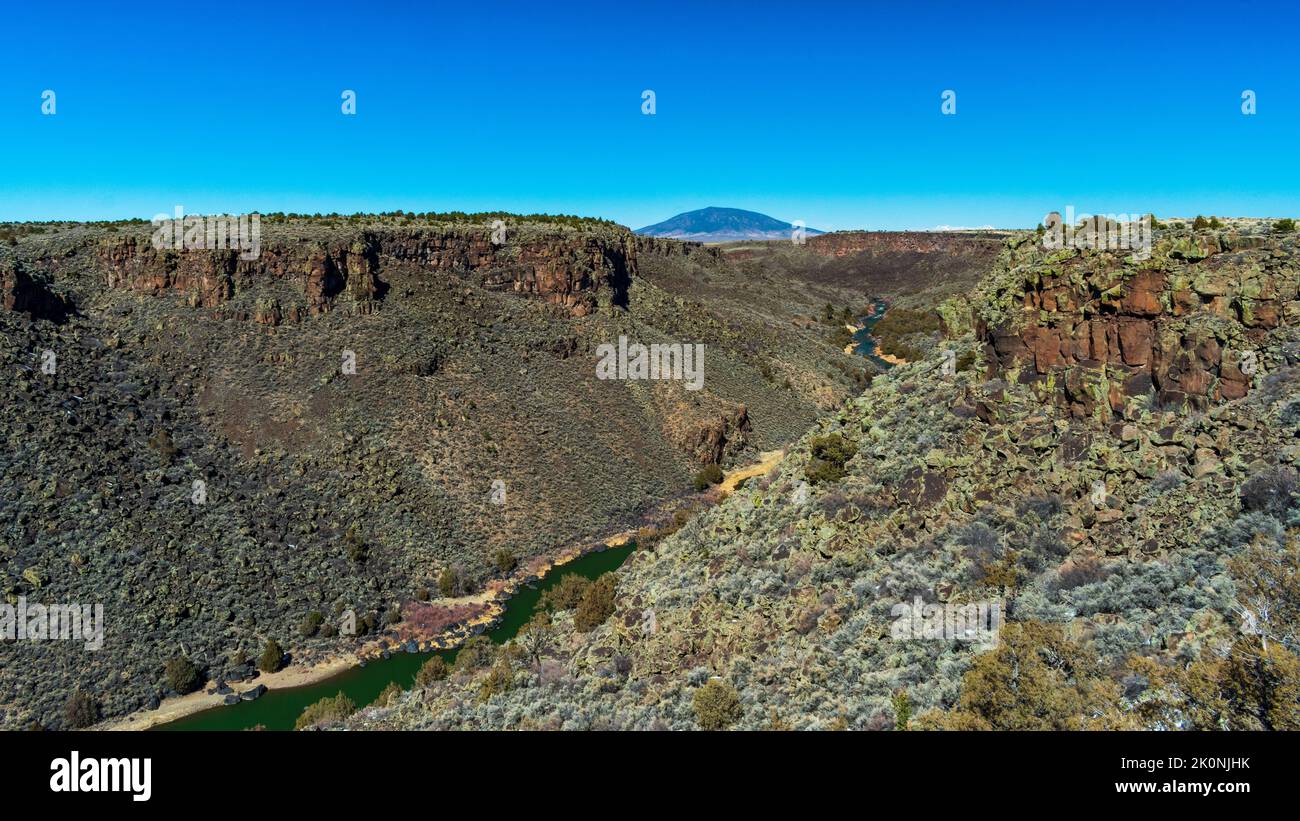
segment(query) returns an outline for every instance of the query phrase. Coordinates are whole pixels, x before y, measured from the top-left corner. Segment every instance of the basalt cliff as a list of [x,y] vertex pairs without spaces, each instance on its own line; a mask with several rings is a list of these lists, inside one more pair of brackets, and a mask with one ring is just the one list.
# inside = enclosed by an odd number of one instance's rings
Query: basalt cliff
[[[190,304],[271,325],[329,311],[341,302],[350,313],[368,313],[383,293],[383,269],[396,268],[459,273],[474,277],[484,288],[527,294],[566,308],[576,317],[592,312],[600,296],[616,304],[625,304],[630,279],[636,272],[636,243],[631,236],[528,229],[507,241],[505,228],[496,239],[492,228],[389,229],[316,232],[317,236],[279,236],[262,246],[254,260],[236,250],[162,249],[137,236],[104,240],[98,249],[98,259],[108,286],[155,294],[171,290],[183,294]],[[260,285],[283,285],[290,293],[285,306],[274,296],[257,304],[252,313],[228,306],[236,296]]]
[[1265,237],[1232,230],[1197,232],[1163,231],[1145,260],[1126,251],[1096,252],[1069,249],[1045,252],[1032,237],[1013,244],[1003,262],[1002,276],[989,286],[991,299],[975,317],[977,335],[987,343],[987,359],[994,375],[1034,386],[1043,395],[1084,416],[1101,410],[1121,418],[1132,401],[1151,398],[1163,406],[1201,408],[1246,396],[1270,330],[1300,321],[1300,276],[1289,243],[1269,242]]

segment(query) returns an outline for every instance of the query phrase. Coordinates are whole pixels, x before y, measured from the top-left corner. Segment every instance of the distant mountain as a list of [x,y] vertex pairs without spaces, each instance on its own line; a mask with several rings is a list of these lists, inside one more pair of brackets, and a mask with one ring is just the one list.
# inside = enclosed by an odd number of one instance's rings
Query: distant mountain
[[[744,240],[789,240],[795,227],[791,224],[760,213],[732,208],[708,207],[702,209],[681,213],[665,221],[636,230],[636,234],[711,243]],[[806,236],[813,236],[824,232],[811,228],[805,228]]]

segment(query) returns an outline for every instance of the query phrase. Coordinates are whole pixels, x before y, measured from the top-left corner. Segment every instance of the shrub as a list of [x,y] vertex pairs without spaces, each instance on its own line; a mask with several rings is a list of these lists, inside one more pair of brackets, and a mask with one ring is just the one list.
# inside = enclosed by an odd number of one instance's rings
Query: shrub
[[480,683],[479,696],[479,702],[485,701],[497,694],[507,692],[513,687],[513,674],[506,662],[496,663]]
[[1274,223],[1273,230],[1280,233],[1291,233],[1296,230],[1294,218],[1284,218]]
[[265,673],[273,673],[279,670],[283,664],[284,660],[284,653],[277,641],[270,639],[267,642],[259,659],[258,666],[261,671]]
[[693,704],[699,726],[706,730],[723,730],[739,719],[743,713],[738,693],[733,686],[720,680],[712,679],[697,689],[694,695]]
[[805,472],[806,479],[812,484],[840,481],[847,474],[846,463],[856,453],[856,447],[836,432],[825,436],[812,439],[810,445],[812,458]]
[[515,569],[519,561],[512,552],[506,549],[501,549],[496,552],[494,559],[497,568],[500,572],[507,573]]
[[617,581],[615,574],[611,572],[600,576],[594,583],[590,584],[577,606],[574,617],[574,628],[583,632],[589,632],[605,622],[614,610],[614,600]]
[[1300,484],[1296,469],[1289,467],[1274,467],[1265,470],[1250,478],[1241,488],[1240,495],[1243,510],[1249,512],[1259,511],[1271,515],[1280,520],[1284,520],[1287,512],[1295,505],[1295,496]]
[[148,445],[162,456],[166,460],[170,461],[179,451],[175,446],[171,434],[166,430],[158,430],[148,441]]
[[455,661],[457,671],[473,670],[486,666],[492,662],[496,654],[495,646],[486,636],[476,635],[467,640],[458,651]]
[[895,728],[899,730],[907,730],[913,711],[909,695],[906,690],[901,690],[896,691],[892,698],[892,704],[895,718],[894,723]]
[[1053,592],[1071,590],[1086,585],[1103,581],[1111,575],[1111,569],[1095,558],[1089,557],[1076,562],[1067,563],[1058,570],[1055,578],[1049,583],[1049,587]]
[[963,677],[956,709],[947,713],[930,712],[917,719],[926,728],[961,730],[1071,730],[1108,728],[1113,720],[1112,709],[1119,699],[1121,688],[1102,673],[1098,660],[1085,646],[1066,639],[1060,627],[1037,622],[1007,623],[1000,632],[998,648],[977,656]]
[[535,664],[540,664],[543,656],[548,652],[551,646],[553,637],[553,631],[551,619],[545,610],[538,610],[533,615],[528,623],[522,628],[517,641],[525,656]]
[[589,580],[574,573],[568,573],[563,575],[555,586],[545,591],[541,598],[541,603],[547,610],[566,610],[575,608],[582,600],[591,584]]
[[400,685],[395,682],[391,682],[380,694],[376,699],[375,704],[382,707],[392,706],[395,700],[405,692]]
[[96,723],[99,718],[99,706],[92,697],[83,691],[77,689],[68,698],[64,705],[63,714],[65,724],[71,729],[80,729],[88,727]]
[[326,697],[307,707],[295,722],[294,730],[303,730],[341,721],[354,713],[357,709],[355,703],[349,698],[340,692],[334,698]]
[[711,463],[699,471],[694,478],[694,486],[697,491],[702,491],[713,485],[721,483],[723,479],[723,473],[720,467],[716,463]]
[[1064,509],[1061,500],[1057,495],[1034,495],[1023,498],[1016,506],[1017,515],[1022,518],[1031,513],[1041,521],[1046,522],[1058,514]]
[[443,597],[451,597],[459,594],[462,587],[462,582],[461,575],[458,568],[454,567],[447,567],[440,574],[438,580],[438,587]]
[[300,632],[303,637],[310,637],[315,635],[319,632],[324,620],[323,615],[318,611],[311,611],[304,619],[300,627]]
[[347,555],[350,560],[356,563],[364,563],[368,555],[368,548],[364,541],[359,534],[355,525],[348,528],[344,538],[344,544]]
[[425,662],[418,671],[415,678],[415,685],[422,687],[427,687],[436,682],[446,678],[451,669],[442,655],[435,655]]
[[183,656],[179,656],[167,662],[165,666],[165,678],[167,688],[179,694],[187,694],[198,689],[202,682],[198,669],[189,659]]
[[1194,220],[1192,226],[1193,230],[1204,230],[1210,227],[1210,223],[1205,217],[1198,215]]

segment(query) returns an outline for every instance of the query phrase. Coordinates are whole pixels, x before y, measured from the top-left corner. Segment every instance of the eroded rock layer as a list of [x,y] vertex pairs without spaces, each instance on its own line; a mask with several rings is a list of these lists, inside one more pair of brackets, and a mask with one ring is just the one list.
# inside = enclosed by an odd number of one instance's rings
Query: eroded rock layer
[[1257,357],[1256,346],[1268,330],[1300,319],[1300,279],[1289,243],[1265,248],[1259,238],[1228,232],[1160,236],[1147,260],[1120,253],[1070,249],[1048,252],[1031,237],[1011,244],[1002,261],[1002,273],[990,286],[994,300],[975,321],[995,375],[1038,385],[1043,392],[1078,415],[1092,415],[1098,408],[1121,415],[1131,399],[1152,396],[1162,405],[1200,407],[1246,396]]

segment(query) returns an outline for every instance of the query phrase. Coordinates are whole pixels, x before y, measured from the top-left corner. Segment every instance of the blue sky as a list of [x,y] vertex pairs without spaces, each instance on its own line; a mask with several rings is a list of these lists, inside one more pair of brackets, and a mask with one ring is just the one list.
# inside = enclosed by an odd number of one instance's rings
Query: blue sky
[[[144,5],[10,4],[0,31],[0,219],[151,217],[181,204],[187,212],[426,210],[547,211],[607,217],[636,228],[708,204],[748,208],[823,229],[1033,225],[1049,211],[1300,216],[1300,63],[1294,43],[1299,13],[1284,3],[848,3],[844,4],[738,3],[388,3],[362,3]],[[339,111],[344,88],[357,92],[356,116]],[[57,114],[41,115],[41,92],[55,90]],[[1240,113],[1244,89],[1257,93],[1257,115]],[[956,91],[957,114],[941,114],[941,93]],[[656,92],[656,114],[640,112],[644,89]]]

